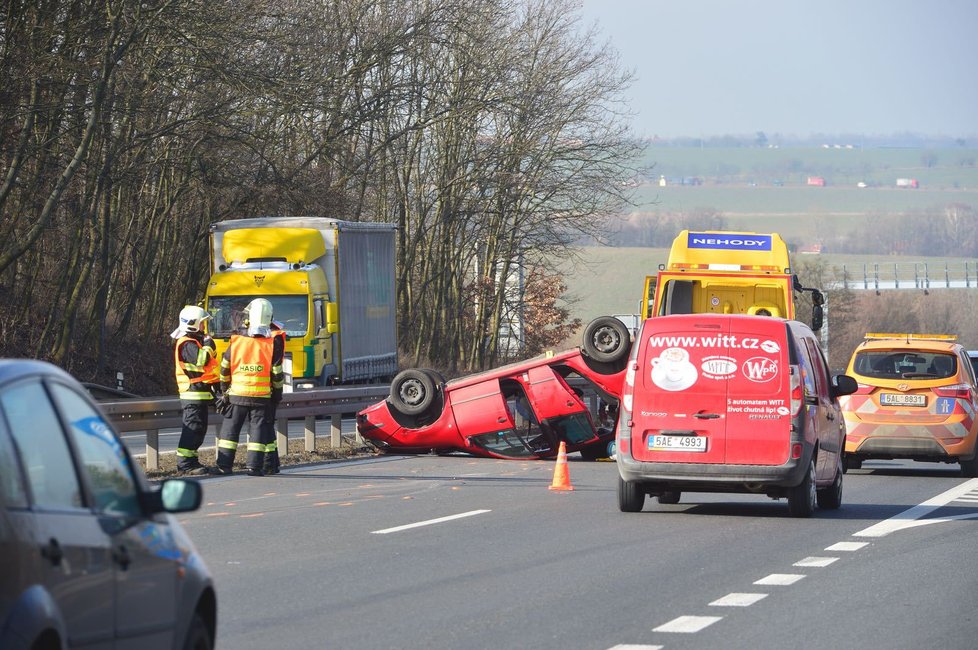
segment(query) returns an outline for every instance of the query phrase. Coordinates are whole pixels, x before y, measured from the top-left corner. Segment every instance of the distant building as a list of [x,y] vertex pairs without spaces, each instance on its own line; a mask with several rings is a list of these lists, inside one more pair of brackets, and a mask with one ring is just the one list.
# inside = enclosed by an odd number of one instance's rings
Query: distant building
[[822,187],[826,185],[824,177],[818,176],[811,176],[807,178],[807,186],[817,186]]

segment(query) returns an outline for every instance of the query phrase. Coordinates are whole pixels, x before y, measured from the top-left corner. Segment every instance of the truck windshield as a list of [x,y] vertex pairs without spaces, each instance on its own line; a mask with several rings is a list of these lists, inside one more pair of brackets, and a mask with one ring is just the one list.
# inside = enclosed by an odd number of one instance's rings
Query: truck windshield
[[308,296],[300,295],[279,295],[275,296],[265,295],[243,295],[239,296],[210,296],[207,308],[212,318],[207,322],[209,335],[218,338],[229,338],[231,334],[238,332],[243,327],[244,309],[254,298],[264,298],[271,302],[273,310],[273,318],[286,332],[289,337],[304,337],[308,329]]

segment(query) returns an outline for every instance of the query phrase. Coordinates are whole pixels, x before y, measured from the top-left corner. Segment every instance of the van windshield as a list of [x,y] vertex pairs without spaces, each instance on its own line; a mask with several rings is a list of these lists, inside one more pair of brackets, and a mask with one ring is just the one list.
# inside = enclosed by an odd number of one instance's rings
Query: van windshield
[[304,337],[308,329],[308,295],[236,295],[234,296],[211,296],[208,300],[207,309],[212,318],[207,322],[208,332],[214,338],[228,338],[234,333],[238,333],[243,326],[244,316],[244,309],[254,298],[264,298],[271,302],[273,310],[273,321],[280,324],[289,337]]

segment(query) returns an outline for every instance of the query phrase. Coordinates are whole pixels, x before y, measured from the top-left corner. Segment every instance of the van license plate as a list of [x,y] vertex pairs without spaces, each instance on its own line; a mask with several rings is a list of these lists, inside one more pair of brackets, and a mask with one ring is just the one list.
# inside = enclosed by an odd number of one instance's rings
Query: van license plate
[[649,438],[649,451],[656,451],[706,452],[707,448],[707,437],[703,436],[683,436],[655,435]]
[[880,396],[880,404],[886,406],[917,406],[921,407],[926,406],[926,395],[922,394],[894,394],[882,393]]

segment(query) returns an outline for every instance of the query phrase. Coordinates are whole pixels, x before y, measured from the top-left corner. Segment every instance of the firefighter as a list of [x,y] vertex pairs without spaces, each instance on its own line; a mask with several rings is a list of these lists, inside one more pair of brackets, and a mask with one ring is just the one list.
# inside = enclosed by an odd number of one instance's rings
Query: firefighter
[[[271,441],[266,447],[266,456],[264,466],[264,474],[276,474],[280,473],[280,459],[277,444],[277,439],[274,426],[276,418],[276,410],[281,398],[281,391],[277,400],[273,394],[273,398],[269,402],[269,412],[266,417],[268,426],[272,429],[270,436]],[[277,339],[281,339],[283,350],[287,337],[286,332],[280,323],[273,321],[270,324],[270,329],[273,337]]]
[[284,383],[283,363],[284,355],[283,337],[273,336],[271,328],[272,307],[268,299],[256,298],[245,307],[247,329],[244,335],[234,333],[220,363],[221,390],[228,396],[231,407],[230,417],[225,417],[218,444],[217,469],[223,474],[230,474],[244,423],[249,422],[249,438],[246,463],[249,476],[263,476],[268,449],[275,450],[274,425],[268,418],[274,414],[272,406],[280,401]]
[[198,451],[204,440],[208,425],[208,410],[219,388],[218,363],[215,342],[203,330],[203,323],[211,316],[199,306],[187,305],[179,313],[179,326],[170,335],[177,340],[174,349],[175,374],[182,410],[182,427],[177,449],[178,460],[177,467],[179,472],[191,475],[206,475],[210,471],[199,462]]

